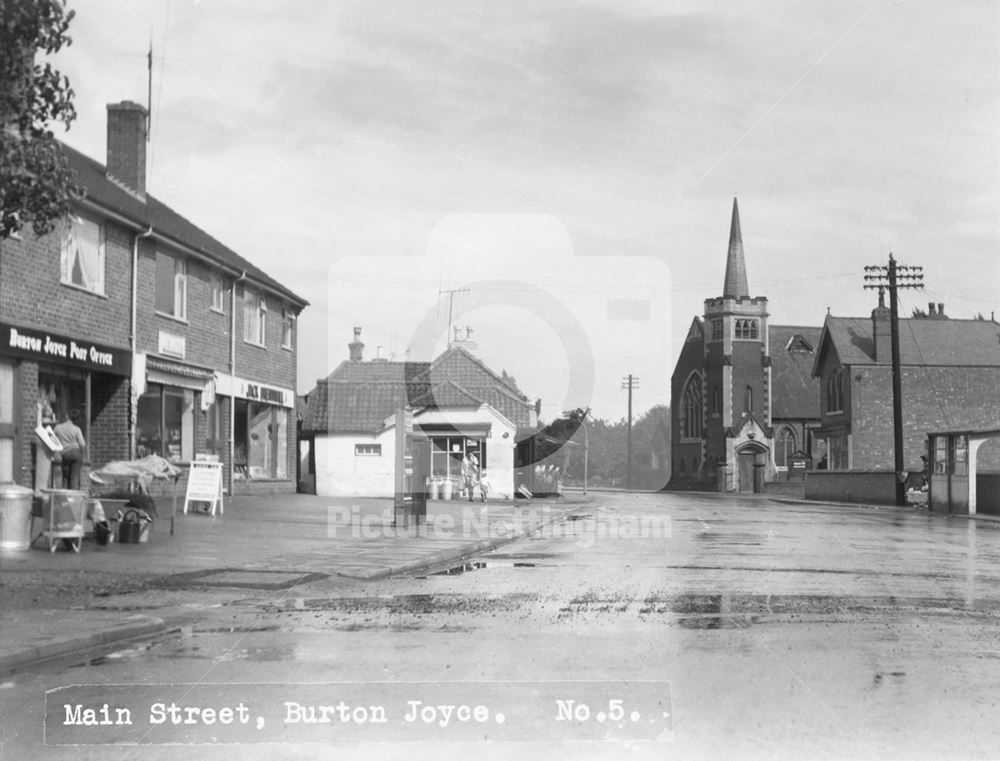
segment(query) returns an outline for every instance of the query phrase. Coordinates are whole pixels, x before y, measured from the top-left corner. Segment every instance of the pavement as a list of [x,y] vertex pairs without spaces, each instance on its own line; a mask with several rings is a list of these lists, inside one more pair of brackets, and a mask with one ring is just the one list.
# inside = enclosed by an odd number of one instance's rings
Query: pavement
[[[157,499],[158,514],[146,543],[98,545],[92,532],[84,539],[80,552],[59,548],[52,553],[42,538],[25,551],[0,551],[0,628],[0,675],[8,675],[47,660],[93,650],[132,639],[153,636],[181,626],[185,618],[240,597],[321,584],[325,593],[334,593],[340,585],[457,564],[463,559],[533,534],[587,506],[589,498],[578,493],[559,498],[491,502],[429,501],[427,521],[423,526],[394,526],[392,499],[325,498],[308,495],[226,498],[222,514],[172,512],[170,499]],[[36,518],[33,535],[42,529]]]

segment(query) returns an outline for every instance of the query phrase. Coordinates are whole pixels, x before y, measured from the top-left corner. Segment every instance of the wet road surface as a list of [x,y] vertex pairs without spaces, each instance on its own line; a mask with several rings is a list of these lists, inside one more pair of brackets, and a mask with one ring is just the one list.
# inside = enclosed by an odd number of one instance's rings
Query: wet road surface
[[[546,532],[453,568],[374,582],[323,579],[278,591],[210,599],[191,592],[180,629],[160,639],[12,678],[0,691],[4,719],[1,758],[400,758],[748,758],[1000,758],[1000,523],[951,519],[908,510],[813,506],[710,495],[603,495],[572,519]],[[584,727],[541,725],[490,744],[443,732],[413,743],[376,727],[363,743],[304,742],[275,715],[263,734],[247,729],[239,745],[176,745],[45,747],[42,739],[62,740],[50,709],[48,728],[43,727],[46,689],[75,684],[92,685],[93,700],[152,684],[214,685],[217,701],[297,701],[292,685],[352,683],[404,706],[413,684],[461,681],[468,702],[501,702],[519,682],[541,683],[583,681],[601,706],[619,694],[619,682],[656,682],[669,718],[660,719],[661,741],[590,742]],[[145,709],[151,693],[137,689],[128,705]],[[537,708],[551,724],[558,712],[550,700]],[[489,725],[469,737],[490,736]],[[106,604],[128,606],[127,596]]]

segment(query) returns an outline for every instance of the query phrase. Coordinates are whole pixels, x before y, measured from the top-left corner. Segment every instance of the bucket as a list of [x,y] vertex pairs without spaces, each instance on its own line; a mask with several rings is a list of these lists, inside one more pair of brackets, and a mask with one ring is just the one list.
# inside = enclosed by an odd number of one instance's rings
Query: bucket
[[133,509],[126,511],[119,522],[118,535],[118,541],[123,544],[136,544],[139,542],[141,533],[141,520],[138,512]]

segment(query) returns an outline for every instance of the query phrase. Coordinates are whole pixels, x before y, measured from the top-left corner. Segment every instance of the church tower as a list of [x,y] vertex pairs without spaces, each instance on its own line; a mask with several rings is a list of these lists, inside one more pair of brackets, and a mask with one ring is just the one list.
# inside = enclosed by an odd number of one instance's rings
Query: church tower
[[771,366],[768,339],[768,306],[766,297],[750,297],[738,204],[734,199],[722,296],[704,301],[704,353],[703,396],[705,412],[704,453],[705,476],[714,472],[720,491],[762,491],[771,458]]

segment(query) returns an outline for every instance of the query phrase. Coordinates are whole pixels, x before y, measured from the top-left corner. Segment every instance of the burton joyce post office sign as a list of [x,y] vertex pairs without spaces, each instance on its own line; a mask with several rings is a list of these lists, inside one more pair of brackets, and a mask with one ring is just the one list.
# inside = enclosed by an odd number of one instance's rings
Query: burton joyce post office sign
[[129,351],[106,346],[84,339],[68,337],[42,330],[0,323],[0,354],[5,354],[31,358],[41,362],[51,362],[85,369],[125,376],[131,373],[131,356]]

